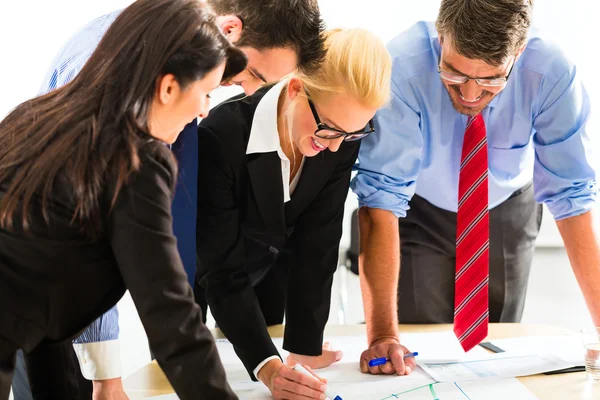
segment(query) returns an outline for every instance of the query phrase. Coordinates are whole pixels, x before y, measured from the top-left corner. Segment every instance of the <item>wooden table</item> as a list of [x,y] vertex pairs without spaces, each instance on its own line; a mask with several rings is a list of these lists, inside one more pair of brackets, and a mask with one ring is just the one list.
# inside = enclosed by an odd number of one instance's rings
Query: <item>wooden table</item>
[[[556,375],[538,375],[520,378],[519,379],[529,390],[542,400],[585,400],[600,399],[600,383],[594,383],[586,379],[585,372]],[[125,389],[131,400],[136,400],[159,395],[173,393],[172,388],[156,362],[152,362],[124,380]],[[490,324],[488,340],[511,337],[555,335],[573,333],[565,329],[547,325],[537,325],[503,324]],[[333,336],[365,335],[365,325],[335,325],[327,327],[326,334]],[[430,332],[448,330],[452,329],[452,325],[400,325],[400,332]],[[276,326],[269,329],[272,337],[282,337],[283,326]],[[215,337],[223,337],[219,331],[214,331]]]

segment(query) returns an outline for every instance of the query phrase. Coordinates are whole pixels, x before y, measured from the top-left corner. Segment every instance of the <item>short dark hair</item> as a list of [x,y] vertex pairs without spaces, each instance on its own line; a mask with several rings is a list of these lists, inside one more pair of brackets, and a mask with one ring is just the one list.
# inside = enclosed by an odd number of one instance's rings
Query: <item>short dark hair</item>
[[318,5],[317,0],[206,0],[218,15],[235,15],[243,21],[243,27],[240,39],[236,42],[236,46],[245,46],[255,48],[259,50],[271,48],[290,48],[296,51],[298,62],[298,67],[309,71],[317,69],[325,55],[323,32],[325,28]]
[[436,24],[437,30],[441,37],[447,36],[451,38],[453,47],[458,53],[468,58],[482,60],[491,65],[497,66],[502,64],[526,44],[528,32],[531,23],[533,7],[533,0],[442,0]]

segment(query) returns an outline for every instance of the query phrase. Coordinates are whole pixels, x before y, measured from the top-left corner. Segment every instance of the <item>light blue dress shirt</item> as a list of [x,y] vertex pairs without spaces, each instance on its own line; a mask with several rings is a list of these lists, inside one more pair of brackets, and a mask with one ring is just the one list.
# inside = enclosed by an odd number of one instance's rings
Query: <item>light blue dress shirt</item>
[[[489,179],[489,207],[495,207],[533,179],[536,201],[545,203],[557,220],[585,213],[593,207],[598,190],[586,125],[590,112],[589,99],[578,77],[576,68],[559,49],[532,29],[526,49],[515,65],[504,90],[495,97],[482,113],[488,135]],[[376,113],[375,133],[362,140],[356,177],[352,180],[352,189],[358,195],[360,205],[392,211],[397,217],[404,217],[409,207],[409,201],[415,193],[439,208],[453,212],[457,211],[459,169],[463,139],[467,118],[454,109],[437,70],[440,45],[434,23],[419,22],[390,42],[387,47],[393,59],[392,103]]]
[[[40,94],[44,94],[68,83],[78,74],[92,54],[101,40],[104,34],[122,10],[118,10],[98,18],[91,22],[73,36],[59,52],[53,61],[40,90]],[[114,340],[119,338],[118,311],[116,305],[113,308],[95,321],[83,332],[81,336],[75,339],[73,343],[88,343]]]
[[73,36],[64,46],[59,52],[53,61],[40,90],[40,94],[43,94],[69,83],[81,70],[94,51],[104,35],[110,26],[123,10],[118,10],[102,16],[92,21]]

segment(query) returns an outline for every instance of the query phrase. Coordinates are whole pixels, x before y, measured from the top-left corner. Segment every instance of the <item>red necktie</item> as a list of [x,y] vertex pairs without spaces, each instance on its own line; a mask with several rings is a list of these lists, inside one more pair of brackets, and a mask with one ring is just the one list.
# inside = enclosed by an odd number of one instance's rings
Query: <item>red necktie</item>
[[454,332],[466,352],[478,344],[487,336],[489,315],[488,306],[489,258],[488,180],[488,154],[485,124],[482,116],[480,114],[469,118],[465,132],[461,161],[459,181],[457,223],[455,293]]

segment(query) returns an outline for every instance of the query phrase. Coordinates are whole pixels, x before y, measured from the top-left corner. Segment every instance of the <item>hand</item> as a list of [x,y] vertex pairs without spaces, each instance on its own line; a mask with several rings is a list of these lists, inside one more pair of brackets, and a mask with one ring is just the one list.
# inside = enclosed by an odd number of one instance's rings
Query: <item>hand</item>
[[[403,358],[404,354],[411,353],[407,348],[399,344],[398,340],[390,338],[374,342],[371,347],[362,353],[360,361],[360,368],[362,373],[381,374],[386,374],[409,375],[416,367],[416,363],[414,357]],[[379,366],[371,367],[368,364],[371,359],[385,357],[391,360],[384,364]]]
[[121,378],[113,378],[115,379],[101,380],[93,381],[93,400],[129,400],[129,398],[124,391],[122,386],[122,382]]
[[264,366],[260,370],[257,378],[267,386],[272,394],[275,400],[298,400],[317,399],[324,400],[326,397],[325,393],[326,387],[326,380],[319,377],[313,373],[308,365],[304,367],[315,376],[314,378],[297,371],[293,370],[293,367],[283,364],[280,359],[275,360],[271,360]]
[[336,351],[332,349],[330,343],[326,342],[323,346],[322,354],[319,356],[309,356],[290,353],[289,354],[286,360],[286,364],[293,367],[297,363],[316,369],[324,368],[342,359],[343,353],[340,351]]

